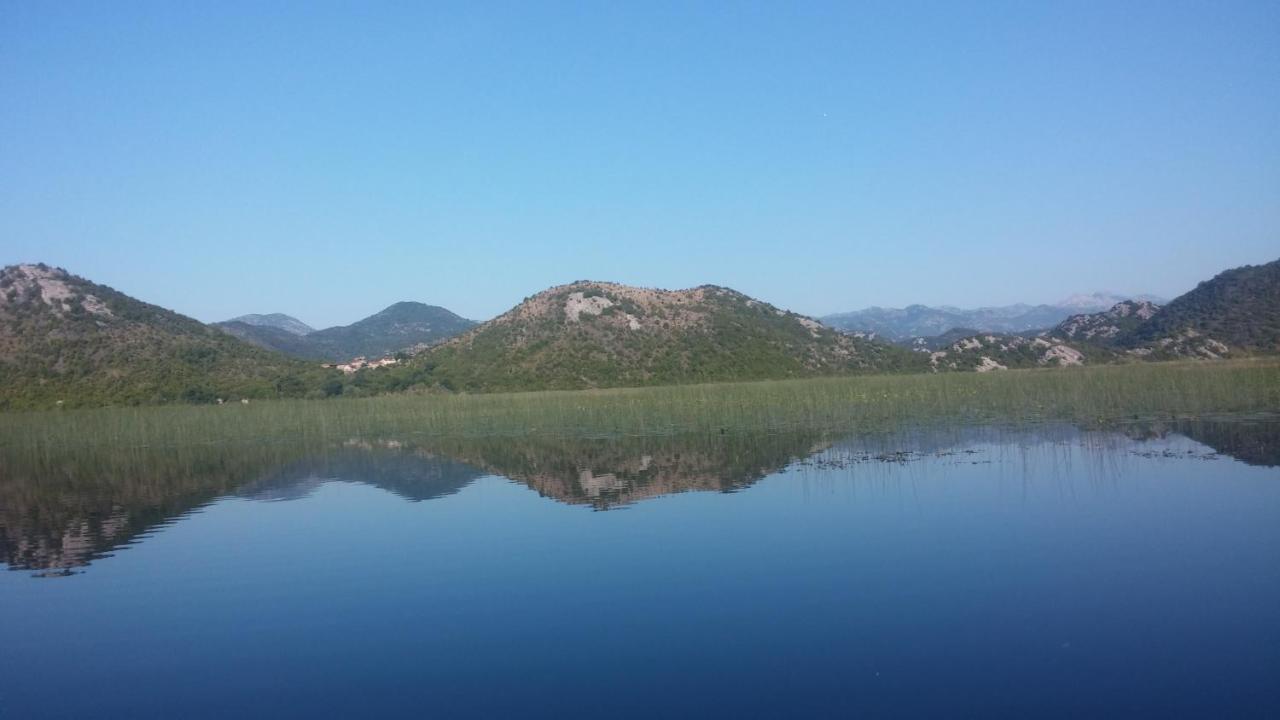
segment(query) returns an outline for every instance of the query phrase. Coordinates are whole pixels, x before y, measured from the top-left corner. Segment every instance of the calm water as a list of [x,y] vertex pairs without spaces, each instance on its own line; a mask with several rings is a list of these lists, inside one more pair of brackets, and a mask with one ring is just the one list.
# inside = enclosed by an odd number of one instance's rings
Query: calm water
[[1270,422],[1198,422],[1091,432],[1064,426],[1018,431],[971,429],[846,438],[815,435],[607,440],[366,438],[317,448],[190,449],[159,454],[134,451],[0,464],[0,616],[0,718],[411,717],[1280,717],[1280,426]]

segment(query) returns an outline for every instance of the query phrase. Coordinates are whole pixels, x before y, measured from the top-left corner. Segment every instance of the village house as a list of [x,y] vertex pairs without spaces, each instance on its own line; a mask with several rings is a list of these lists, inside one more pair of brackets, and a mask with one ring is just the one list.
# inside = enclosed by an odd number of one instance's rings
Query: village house
[[335,368],[341,371],[345,374],[352,374],[358,371],[366,368],[371,369],[393,365],[399,362],[395,357],[386,357],[379,359],[370,361],[363,357],[357,357],[347,363],[334,365],[325,363],[324,367],[329,368]]

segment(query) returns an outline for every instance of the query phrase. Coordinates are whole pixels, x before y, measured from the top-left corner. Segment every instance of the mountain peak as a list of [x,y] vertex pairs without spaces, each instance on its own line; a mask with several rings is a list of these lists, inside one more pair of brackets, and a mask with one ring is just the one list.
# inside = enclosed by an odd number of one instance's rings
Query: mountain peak
[[[281,318],[292,320],[303,327],[302,323],[281,314],[244,316],[217,325],[224,331],[258,346],[278,351],[297,358],[344,362],[356,357],[383,357],[399,352],[428,347],[470,329],[475,323],[459,316],[444,308],[414,301],[399,301],[370,316],[349,325],[297,332],[277,321]],[[244,318],[267,319],[271,322],[251,323]]]
[[870,369],[912,361],[909,353],[883,344],[841,335],[813,319],[783,310],[722,286],[706,285],[680,290],[645,288],[600,281],[578,281],[539,292],[497,318],[420,355],[416,363],[429,371],[428,381],[466,390],[560,389],[756,378],[778,378]]
[[268,314],[248,314],[233,318],[225,322],[238,322],[257,327],[270,327],[279,329],[299,336],[306,335],[314,331],[312,327],[292,316],[282,313],[272,313]]
[[7,266],[0,273],[0,305],[19,305],[39,302],[51,312],[59,316],[77,313],[87,313],[102,319],[113,318],[113,313],[98,295],[86,289],[88,283],[70,274],[66,270],[39,263]]
[[1057,302],[1055,306],[1063,308],[1097,310],[1109,308],[1129,298],[1107,291],[1098,291],[1091,293],[1081,293],[1073,294]]

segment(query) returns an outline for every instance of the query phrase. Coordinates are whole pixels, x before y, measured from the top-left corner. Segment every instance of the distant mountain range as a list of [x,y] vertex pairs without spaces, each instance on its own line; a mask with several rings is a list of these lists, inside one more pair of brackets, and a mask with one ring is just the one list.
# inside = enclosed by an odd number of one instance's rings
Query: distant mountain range
[[[0,408],[104,405],[372,394],[418,388],[472,392],[587,388],[783,378],[852,373],[980,370],[1192,357],[1204,360],[1280,351],[1280,261],[1225,271],[1163,307],[1147,300],[1124,300],[1100,312],[1074,312],[1043,331],[1012,333],[972,328],[896,344],[837,330],[724,287],[706,285],[687,290],[669,291],[587,281],[549,288],[481,326],[442,309],[417,303],[399,303],[353,325],[298,334],[302,324],[287,316],[250,316],[210,326],[44,264],[20,265],[0,269]],[[321,366],[320,360],[382,355],[403,351],[400,362],[383,367],[343,371]]]
[[955,331],[931,340],[914,340],[915,349],[928,354],[933,368],[981,371],[1047,365],[1072,365],[1141,358],[1155,360],[1184,358],[1215,359],[1251,354],[1280,352],[1280,260],[1262,265],[1227,270],[1163,306],[1147,300],[1125,300],[1102,312],[1074,314],[1052,328],[1031,336]]
[[280,313],[265,315],[247,315],[214,324],[226,332],[252,344],[298,358],[343,362],[359,356],[374,358],[428,346],[462,333],[477,324],[443,308],[416,302],[400,302],[351,325],[315,330],[293,317]]
[[971,309],[943,306],[910,305],[904,308],[887,308],[875,307],[821,317],[823,323],[842,331],[869,334],[888,340],[898,342],[939,336],[959,328],[982,332],[1019,333],[1050,328],[1075,314],[1105,310],[1124,300],[1135,299],[1160,303],[1164,301],[1152,296],[1121,296],[1110,293],[1093,293],[1085,295],[1073,295],[1052,305],[1037,305],[1019,304]]

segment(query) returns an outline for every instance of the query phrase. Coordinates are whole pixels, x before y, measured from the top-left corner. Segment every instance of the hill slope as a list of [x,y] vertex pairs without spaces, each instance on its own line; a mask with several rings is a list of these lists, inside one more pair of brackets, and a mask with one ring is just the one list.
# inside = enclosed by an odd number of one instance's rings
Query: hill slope
[[[1223,272],[1170,302],[1125,338],[1125,344],[1130,346],[1149,345],[1173,354],[1191,354],[1208,340],[1248,352],[1274,352],[1280,349],[1280,259],[1262,265],[1241,267]],[[1183,353],[1178,349],[1187,345],[1193,352]]]
[[1073,340],[1087,341],[1102,345],[1114,345],[1132,335],[1138,328],[1157,314],[1161,306],[1149,301],[1127,300],[1118,303],[1104,312],[1074,315],[1053,328],[1049,334],[1067,338]]
[[423,352],[398,373],[413,373],[412,381],[471,391],[582,388],[789,377],[845,372],[922,368],[924,360],[903,349],[843,335],[809,318],[786,312],[727,288],[708,286],[678,291],[636,288],[611,283],[583,281],[550,289],[532,297],[506,313],[453,340]]
[[380,357],[416,346],[429,345],[453,337],[474,327],[477,323],[461,317],[444,308],[416,302],[399,302],[371,316],[350,325],[319,330],[306,336],[309,343],[323,353],[320,357],[338,361],[350,359],[357,356]]
[[1042,365],[1069,365],[1139,359],[1153,360],[1191,358],[1215,360],[1242,354],[1280,352],[1280,260],[1258,266],[1247,266],[1225,271],[1162,307],[1147,300],[1126,300],[1101,313],[1077,314],[1033,338],[975,333],[968,337],[956,338],[943,334],[947,344],[921,341],[914,344],[921,351],[933,350],[929,357],[934,368],[991,370]]
[[45,265],[18,265],[0,269],[0,407],[48,406],[61,399],[68,406],[120,403],[209,402],[216,398],[301,396],[320,391],[333,373],[259,349],[188,317],[137,300],[112,289]]

